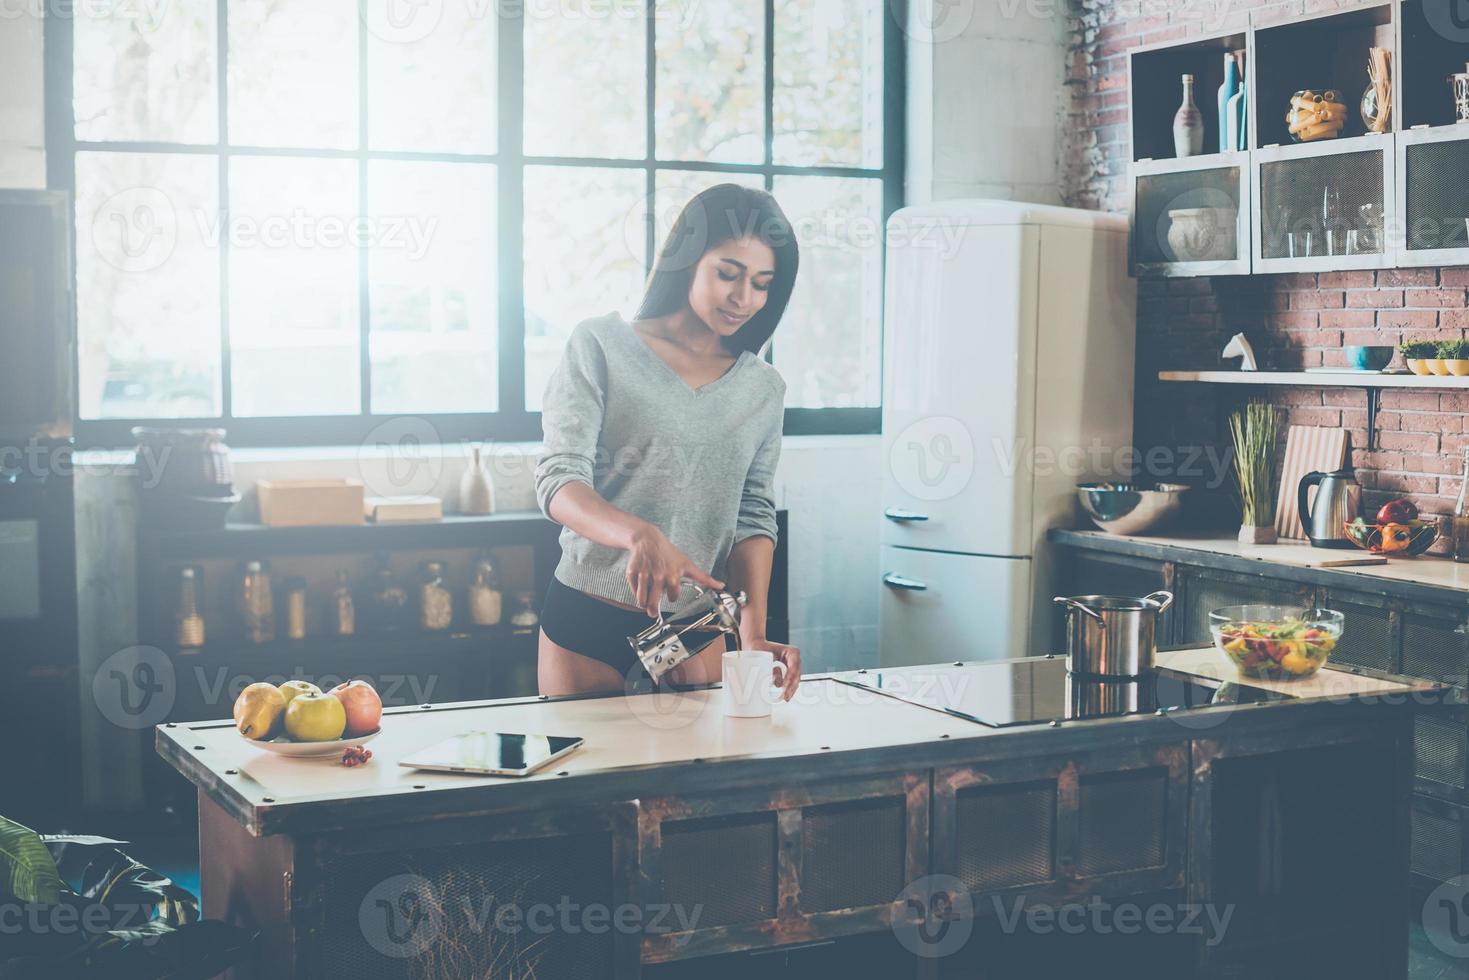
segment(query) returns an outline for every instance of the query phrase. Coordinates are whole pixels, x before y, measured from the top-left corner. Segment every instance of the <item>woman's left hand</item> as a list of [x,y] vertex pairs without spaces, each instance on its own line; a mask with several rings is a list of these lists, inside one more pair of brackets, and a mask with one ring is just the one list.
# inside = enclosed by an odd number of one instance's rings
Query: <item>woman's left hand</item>
[[758,650],[766,650],[772,652],[776,660],[785,666],[784,681],[782,685],[782,701],[789,701],[793,696],[800,682],[801,676],[801,656],[799,648],[795,646],[762,639],[748,639],[741,642],[741,649]]

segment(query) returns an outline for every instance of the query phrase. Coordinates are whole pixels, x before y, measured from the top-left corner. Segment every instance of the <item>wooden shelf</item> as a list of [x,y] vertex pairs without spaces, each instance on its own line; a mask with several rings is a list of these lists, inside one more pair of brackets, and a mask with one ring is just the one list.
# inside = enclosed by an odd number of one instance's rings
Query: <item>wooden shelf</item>
[[481,516],[449,515],[438,521],[313,527],[269,527],[258,524],[231,524],[219,529],[179,532],[150,527],[144,529],[143,541],[152,540],[159,555],[166,558],[266,558],[277,555],[510,546],[544,544],[555,540],[561,528],[536,511],[520,511]]
[[1168,382],[1190,382],[1224,384],[1314,386],[1329,387],[1351,387],[1371,389],[1390,388],[1469,388],[1469,377],[1420,376],[1409,374],[1388,374],[1361,372],[1285,372],[1222,370],[1164,371],[1158,373],[1158,380]]

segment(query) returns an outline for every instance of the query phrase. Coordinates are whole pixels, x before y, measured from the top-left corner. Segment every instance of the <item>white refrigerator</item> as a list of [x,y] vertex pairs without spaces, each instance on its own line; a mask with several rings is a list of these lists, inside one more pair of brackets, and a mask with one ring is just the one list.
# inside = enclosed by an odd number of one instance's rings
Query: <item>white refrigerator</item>
[[998,659],[1060,651],[1053,603],[1055,571],[1045,533],[1053,526],[1076,526],[1076,483],[1099,479],[1125,480],[1131,464],[1136,288],[1128,273],[1126,216],[1002,201],[962,200],[903,208],[888,222],[883,377],[883,504],[880,558],[880,656],[883,666]]

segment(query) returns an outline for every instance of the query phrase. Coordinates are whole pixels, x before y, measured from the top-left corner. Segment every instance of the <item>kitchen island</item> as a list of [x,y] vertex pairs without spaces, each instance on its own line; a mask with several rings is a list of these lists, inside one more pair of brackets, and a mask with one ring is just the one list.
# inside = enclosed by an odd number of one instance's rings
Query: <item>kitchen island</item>
[[[1405,976],[1408,825],[1413,713],[1439,688],[1327,669],[1307,682],[1243,685],[1213,649],[1163,654],[1164,668],[1125,714],[1093,718],[1092,695],[1066,680],[1063,661],[1050,658],[813,676],[768,720],[724,718],[717,688],[627,697],[510,700],[394,709],[385,714],[371,764],[357,768],[262,753],[223,722],[162,725],[157,750],[198,787],[204,914],[261,930],[250,960],[234,977],[614,977],[708,975],[733,952],[878,937],[902,969],[870,962],[874,976],[1005,976],[1015,947],[1031,946],[1013,975],[1037,976],[1038,955],[1059,954],[1073,937],[1047,934],[1035,910],[1135,907],[1151,926],[1130,939],[1170,976]],[[394,764],[407,753],[469,729],[583,736],[586,746],[550,770],[514,781],[410,770]]]

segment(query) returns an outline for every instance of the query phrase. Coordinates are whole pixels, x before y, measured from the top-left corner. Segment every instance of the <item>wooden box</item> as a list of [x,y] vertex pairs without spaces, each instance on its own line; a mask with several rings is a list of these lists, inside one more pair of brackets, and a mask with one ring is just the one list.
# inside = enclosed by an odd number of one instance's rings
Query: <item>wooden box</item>
[[297,481],[256,481],[261,523],[275,527],[345,525],[360,525],[364,523],[365,489],[360,481],[348,479]]

